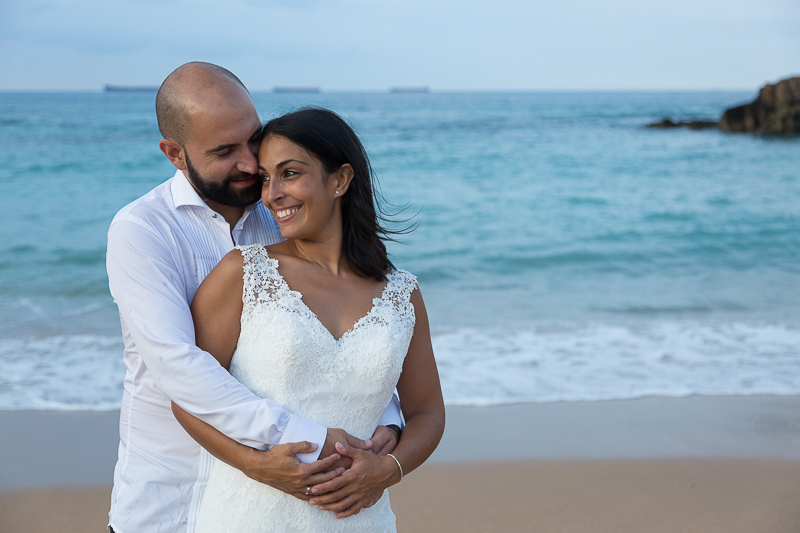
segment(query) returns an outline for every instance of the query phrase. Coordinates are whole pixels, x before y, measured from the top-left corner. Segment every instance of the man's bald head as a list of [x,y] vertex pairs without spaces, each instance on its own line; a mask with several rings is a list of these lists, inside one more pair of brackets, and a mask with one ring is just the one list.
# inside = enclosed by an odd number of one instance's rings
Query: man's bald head
[[245,86],[233,73],[222,67],[213,64],[201,62],[190,62],[179,67],[164,80],[156,96],[156,112],[159,129],[164,139],[170,139],[183,145],[190,124],[192,111],[231,90],[242,90],[250,95]]

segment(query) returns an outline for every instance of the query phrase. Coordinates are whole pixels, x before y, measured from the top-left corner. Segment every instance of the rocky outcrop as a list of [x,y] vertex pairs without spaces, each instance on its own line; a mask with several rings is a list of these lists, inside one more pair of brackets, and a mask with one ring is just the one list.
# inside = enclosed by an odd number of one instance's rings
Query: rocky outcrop
[[794,77],[763,87],[754,102],[726,110],[719,122],[719,130],[729,132],[750,132],[783,135],[795,135],[800,134],[800,77]]
[[718,122],[699,120],[695,120],[674,122],[670,118],[666,118],[661,121],[645,125],[646,128],[661,129],[667,129],[685,127],[691,130],[698,130],[714,128],[718,126]]

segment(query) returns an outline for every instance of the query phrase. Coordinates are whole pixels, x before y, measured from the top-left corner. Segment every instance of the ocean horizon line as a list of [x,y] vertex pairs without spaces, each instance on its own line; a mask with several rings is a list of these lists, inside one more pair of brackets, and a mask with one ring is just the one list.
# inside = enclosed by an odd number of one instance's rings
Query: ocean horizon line
[[[740,93],[758,93],[758,87],[744,88],[560,88],[495,89],[438,88],[427,86],[428,91],[392,91],[397,87],[352,89],[326,89],[322,86],[318,86],[319,91],[312,94],[393,94],[402,97],[402,95],[457,94],[616,94],[677,94]],[[156,91],[108,91],[103,87],[96,88],[75,88],[10,89],[0,88],[0,94],[16,95],[23,94],[134,94],[151,94]],[[249,89],[252,94],[295,94],[291,92],[275,92],[273,88]],[[309,93],[297,93],[307,95]]]

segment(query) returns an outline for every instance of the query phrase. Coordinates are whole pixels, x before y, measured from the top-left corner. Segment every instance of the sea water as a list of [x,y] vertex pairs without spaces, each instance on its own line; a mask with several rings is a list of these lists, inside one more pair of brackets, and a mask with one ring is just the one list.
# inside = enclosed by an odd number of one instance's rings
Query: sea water
[[[411,218],[417,229],[389,246],[395,264],[417,275],[428,308],[445,399],[450,406],[712,394],[800,394],[800,139],[702,131],[645,129],[644,124],[664,118],[716,120],[725,108],[751,99],[754,94],[725,92],[641,93],[542,93],[434,94],[253,94],[263,119],[306,105],[324,105],[342,114],[364,139],[389,207],[406,207],[399,218]],[[0,196],[4,201],[0,220],[0,409],[113,409],[119,407],[124,373],[118,315],[108,290],[104,264],[107,228],[115,211],[173,175],[174,169],[159,150],[153,93],[0,94]]]

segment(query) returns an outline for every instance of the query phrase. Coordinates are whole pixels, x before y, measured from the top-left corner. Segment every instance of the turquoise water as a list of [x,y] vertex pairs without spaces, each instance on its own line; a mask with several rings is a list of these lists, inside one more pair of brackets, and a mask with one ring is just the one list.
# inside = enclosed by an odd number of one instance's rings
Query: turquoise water
[[[640,397],[648,395],[800,393],[800,140],[703,131],[643,129],[644,124],[664,117],[716,119],[726,107],[752,99],[751,93],[711,93],[254,94],[263,119],[305,104],[325,105],[344,115],[364,138],[387,199],[414,215],[419,228],[391,248],[396,264],[417,274],[429,309],[446,400],[450,405]],[[0,94],[0,193],[7,202],[0,219],[0,408],[112,408],[118,404],[123,373],[117,313],[108,293],[104,265],[106,229],[116,210],[171,176],[174,170],[159,150],[152,94],[77,93],[73,94]]]

